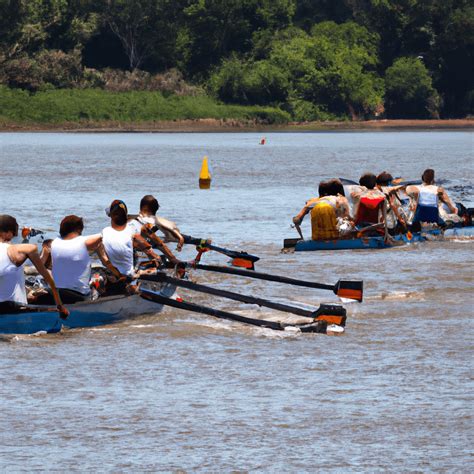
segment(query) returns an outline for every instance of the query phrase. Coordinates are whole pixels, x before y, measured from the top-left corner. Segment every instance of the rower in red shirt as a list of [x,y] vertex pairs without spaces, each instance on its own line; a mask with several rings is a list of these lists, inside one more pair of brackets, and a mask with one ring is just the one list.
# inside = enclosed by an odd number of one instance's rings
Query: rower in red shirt
[[376,176],[371,173],[366,173],[359,179],[360,189],[351,193],[351,197],[354,202],[354,221],[356,226],[361,228],[381,223],[385,223],[386,217],[386,211],[387,203],[385,194],[376,188]]

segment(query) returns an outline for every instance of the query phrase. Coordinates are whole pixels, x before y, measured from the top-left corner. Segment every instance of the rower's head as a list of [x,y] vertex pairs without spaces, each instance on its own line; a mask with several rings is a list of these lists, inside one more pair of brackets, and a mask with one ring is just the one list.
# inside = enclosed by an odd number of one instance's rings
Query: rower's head
[[393,176],[389,173],[385,171],[381,172],[376,178],[376,184],[379,186],[390,186],[393,180]]
[[423,172],[422,177],[423,184],[424,183],[429,185],[434,184],[435,178],[435,171],[432,169],[427,169]]
[[140,212],[150,215],[156,215],[157,212],[160,206],[156,198],[152,195],[146,195],[141,199],[140,204]]
[[327,181],[321,181],[319,185],[318,192],[320,197],[328,196],[329,195],[330,187],[330,183]]
[[75,215],[68,215],[61,221],[60,226],[60,235],[63,239],[69,235],[73,233],[77,233],[78,235],[82,234],[84,227],[83,219]]
[[114,200],[111,204],[107,211],[107,213],[111,219],[112,223],[119,226],[124,226],[127,222],[127,218],[128,212],[126,204],[120,200]]
[[0,237],[2,240],[9,241],[18,235],[18,224],[15,218],[9,215],[0,215]]
[[359,182],[360,185],[365,187],[368,189],[374,189],[376,185],[376,176],[372,173],[365,173],[360,177]]
[[328,181],[328,195],[332,195],[335,196],[340,195],[345,196],[345,192],[342,183],[339,179],[332,179]]

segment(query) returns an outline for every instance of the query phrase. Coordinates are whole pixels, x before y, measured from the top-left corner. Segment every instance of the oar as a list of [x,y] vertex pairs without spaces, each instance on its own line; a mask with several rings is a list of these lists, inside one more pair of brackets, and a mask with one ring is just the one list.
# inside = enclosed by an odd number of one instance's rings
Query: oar
[[[201,248],[216,251],[232,258],[231,263],[234,266],[254,270],[254,265],[260,258],[242,251],[236,251],[212,245],[208,239],[195,238],[187,235],[183,235],[184,243],[194,245]],[[133,214],[129,214],[127,219],[137,219],[139,215]]]
[[248,254],[247,252],[230,250],[225,248],[216,246],[210,243],[205,239],[201,239],[185,235],[183,235],[185,243],[195,245],[199,248],[209,249],[223,254],[231,258],[232,258],[231,264],[234,266],[253,270],[255,262],[261,259],[254,255]]
[[326,333],[328,323],[324,320],[320,320],[305,324],[288,324],[245,317],[240,315],[188,302],[175,300],[161,295],[160,294],[142,289],[140,295],[145,299],[164,305],[197,313],[206,314],[217,318],[236,321],[247,324],[281,331],[294,329],[303,332]]
[[254,297],[215,288],[195,283],[185,280],[171,277],[162,272],[154,275],[141,275],[140,280],[159,282],[166,282],[177,286],[204,293],[250,304],[266,307],[280,311],[294,314],[316,320],[324,319],[329,323],[345,326],[346,316],[346,310],[340,305],[335,305],[321,304],[319,308],[315,311],[307,310],[301,308],[274,302],[261,298]]
[[234,268],[199,264],[186,264],[187,268],[192,268],[220,273],[235,275],[288,284],[306,287],[333,291],[338,297],[352,299],[362,302],[363,298],[363,282],[359,280],[355,281],[339,280],[336,284],[331,285],[289,278],[287,277],[262,273]]

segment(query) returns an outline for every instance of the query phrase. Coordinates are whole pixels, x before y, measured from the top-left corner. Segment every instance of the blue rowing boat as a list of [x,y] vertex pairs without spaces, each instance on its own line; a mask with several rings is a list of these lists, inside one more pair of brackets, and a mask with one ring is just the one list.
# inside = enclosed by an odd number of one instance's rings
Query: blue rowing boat
[[[69,316],[65,321],[60,318],[55,307],[38,305],[19,305],[5,313],[0,313],[0,334],[32,334],[40,332],[53,333],[57,332],[63,328],[79,328],[101,326],[119,322],[148,314],[156,314],[162,310],[163,306],[143,297],[139,294],[134,295],[122,295],[103,297],[96,300],[80,302],[74,304],[66,305],[70,312]],[[147,285],[140,286],[144,296],[155,295],[170,297],[175,293],[175,286],[167,284],[159,285]]]
[[316,251],[353,250],[376,249],[383,249],[401,245],[425,241],[432,237],[442,240],[449,240],[459,238],[470,238],[474,237],[474,226],[468,226],[466,227],[452,228],[444,230],[439,229],[435,229],[420,233],[414,233],[410,235],[404,234],[397,235],[392,237],[394,242],[386,242],[383,236],[377,236],[363,237],[348,239],[342,239],[322,241],[311,240],[289,239],[284,239],[284,249],[294,249],[296,251]]

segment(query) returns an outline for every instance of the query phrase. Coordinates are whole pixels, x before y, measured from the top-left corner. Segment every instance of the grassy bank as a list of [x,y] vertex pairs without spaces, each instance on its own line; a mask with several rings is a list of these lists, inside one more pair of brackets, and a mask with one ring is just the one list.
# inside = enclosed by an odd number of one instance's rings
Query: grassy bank
[[290,120],[290,116],[280,109],[268,107],[228,105],[219,103],[207,96],[164,96],[159,92],[138,91],[117,93],[98,89],[87,89],[53,90],[43,91],[32,94],[22,90],[0,86],[0,121],[5,125],[9,123],[21,125],[36,124],[52,125],[70,123],[87,125],[89,123],[142,123],[165,122],[185,120],[212,119],[222,121],[238,121],[251,124],[284,124]]

